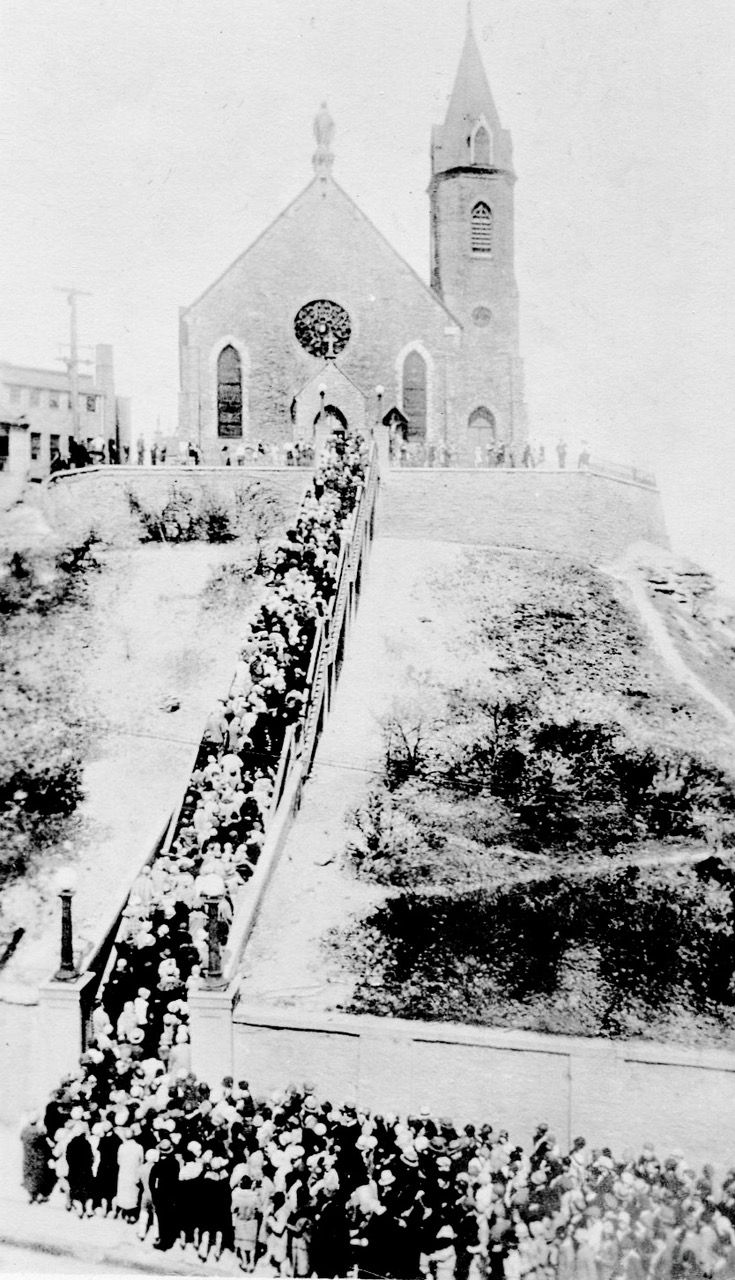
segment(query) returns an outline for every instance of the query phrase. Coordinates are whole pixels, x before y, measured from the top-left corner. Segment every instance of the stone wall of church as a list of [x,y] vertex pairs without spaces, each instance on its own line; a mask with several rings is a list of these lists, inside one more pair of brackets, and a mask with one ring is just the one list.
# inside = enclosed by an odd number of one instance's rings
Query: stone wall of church
[[338,359],[339,366],[367,397],[368,418],[377,411],[376,385],[384,386],[383,410],[401,402],[400,371],[403,355],[416,341],[429,366],[429,427],[438,437],[445,429],[446,356],[456,349],[457,330],[444,308],[335,183],[316,181],[183,317],[182,388],[185,400],[181,434],[197,439],[195,399],[198,385],[202,441],[216,438],[216,355],[227,339],[241,351],[246,369],[245,390],[250,439],[283,442],[293,437],[290,407],[295,395],[324,364],[301,348],[292,330],[295,314],[306,302],[321,298],[331,299],[348,310],[352,324],[351,340]]
[[[501,174],[461,172],[435,177],[431,189],[433,250],[442,297],[463,326],[461,346],[450,367],[449,399],[451,418],[450,446],[455,448],[464,440],[469,415],[481,405],[491,411],[495,419],[497,440],[525,442],[527,432],[522,380],[519,376],[518,297],[513,264],[513,200],[512,179]],[[485,255],[471,252],[471,213],[478,200],[487,204],[493,214],[492,253]]]

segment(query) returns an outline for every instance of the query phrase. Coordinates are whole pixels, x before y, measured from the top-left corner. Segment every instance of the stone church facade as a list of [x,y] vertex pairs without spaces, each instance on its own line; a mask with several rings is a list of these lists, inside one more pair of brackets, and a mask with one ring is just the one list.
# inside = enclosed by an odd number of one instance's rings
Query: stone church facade
[[283,445],[312,434],[320,411],[341,413],[340,393],[360,397],[367,427],[385,420],[405,439],[417,460],[445,444],[456,461],[471,461],[478,449],[503,442],[517,452],[527,437],[518,329],[518,301],[513,259],[513,172],[510,134],[501,126],[472,30],[469,26],[445,122],[433,130],[429,189],[431,244],[430,285],[423,282],[333,179],[333,124],[324,105],[315,122],[314,177],[306,188],[200,298],[180,312],[180,437],[199,442],[205,458],[214,461],[240,441]]

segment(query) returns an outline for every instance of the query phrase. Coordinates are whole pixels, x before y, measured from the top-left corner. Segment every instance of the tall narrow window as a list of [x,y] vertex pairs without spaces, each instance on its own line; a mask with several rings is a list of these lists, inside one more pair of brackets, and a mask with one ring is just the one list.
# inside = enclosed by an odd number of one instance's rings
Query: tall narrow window
[[490,134],[484,125],[480,125],[475,133],[473,143],[473,154],[472,159],[474,165],[486,167],[490,167],[492,150]]
[[474,206],[471,216],[471,248],[473,253],[487,255],[491,254],[493,249],[493,212],[485,202],[480,202]]
[[412,351],[406,356],[403,367],[403,412],[407,421],[407,439],[425,439],[427,423],[427,363],[418,351]]
[[217,371],[218,419],[218,435],[222,438],[238,438],[242,436],[242,382],[240,357],[233,346],[229,345],[223,348],[218,357]]

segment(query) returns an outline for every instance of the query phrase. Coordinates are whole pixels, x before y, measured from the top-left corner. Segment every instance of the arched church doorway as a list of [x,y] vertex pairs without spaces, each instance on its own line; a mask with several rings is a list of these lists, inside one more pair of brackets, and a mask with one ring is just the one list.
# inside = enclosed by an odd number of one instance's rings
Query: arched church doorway
[[471,430],[481,433],[483,439],[489,438],[494,439],[496,427],[494,414],[485,406],[479,406],[469,415],[468,426]]
[[403,411],[407,424],[406,434],[408,441],[425,439],[427,428],[427,364],[420,352],[413,350],[408,353],[403,363]]
[[334,421],[324,421],[324,425],[328,428],[332,428],[335,420],[340,423],[343,428],[347,429],[347,419],[341,410],[336,405],[328,404],[322,409],[317,414],[314,420],[314,427],[324,420],[332,419]]

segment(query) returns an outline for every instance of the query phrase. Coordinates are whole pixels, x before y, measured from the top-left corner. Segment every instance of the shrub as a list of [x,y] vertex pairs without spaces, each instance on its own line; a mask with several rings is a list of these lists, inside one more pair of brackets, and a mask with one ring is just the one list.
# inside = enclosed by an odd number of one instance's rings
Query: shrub
[[45,613],[80,595],[87,572],[100,567],[93,551],[99,542],[96,531],[89,530],[76,541],[60,545],[50,544],[35,550],[23,549],[7,549],[0,559],[0,615],[14,615],[23,611]]
[[578,1012],[561,978],[569,961],[586,968],[588,993],[595,996],[597,1015],[581,1029],[604,1035],[630,1034],[632,1026],[684,1008],[694,1015],[727,1016],[735,1005],[735,914],[731,876],[726,885],[712,876],[706,881],[690,868],[670,870],[628,867],[608,873],[551,877],[489,891],[481,890],[456,895],[407,893],[390,899],[347,939],[337,939],[356,965],[359,979],[352,1010],[386,1013],[399,1016],[513,1023],[545,1029],[553,1012],[564,1014],[563,1030],[580,1031]]

